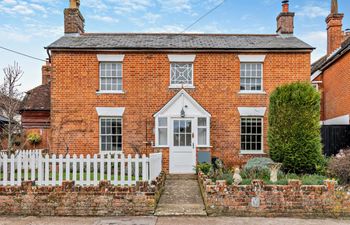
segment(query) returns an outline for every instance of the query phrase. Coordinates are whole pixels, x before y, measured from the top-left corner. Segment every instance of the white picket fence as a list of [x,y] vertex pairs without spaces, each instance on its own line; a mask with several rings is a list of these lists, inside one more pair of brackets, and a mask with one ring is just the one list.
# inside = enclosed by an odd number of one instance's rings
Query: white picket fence
[[103,180],[109,181],[114,185],[134,185],[138,181],[151,181],[156,179],[160,174],[162,170],[162,153],[152,153],[149,157],[136,155],[133,159],[129,154],[126,158],[123,154],[107,155],[95,155],[92,157],[89,155],[85,156],[67,155],[66,157],[53,155],[50,158],[48,154],[43,157],[41,153],[37,158],[31,155],[20,157],[13,155],[9,158],[5,155],[0,159],[1,163],[0,172],[0,185],[7,186],[5,185],[17,186],[21,185],[22,181],[34,181],[37,186],[61,186],[63,181],[75,181],[75,185],[87,186],[91,185],[96,186]]
[[[25,158],[31,158],[31,160],[33,160],[35,164],[35,168],[38,168],[38,159],[42,154],[43,150],[39,149],[35,149],[37,150],[16,150],[14,154],[14,157],[17,158],[19,157],[23,159],[22,160]],[[5,155],[9,155],[8,154],[6,151],[1,151],[0,153],[0,167],[2,167],[2,163],[3,161],[1,160]]]

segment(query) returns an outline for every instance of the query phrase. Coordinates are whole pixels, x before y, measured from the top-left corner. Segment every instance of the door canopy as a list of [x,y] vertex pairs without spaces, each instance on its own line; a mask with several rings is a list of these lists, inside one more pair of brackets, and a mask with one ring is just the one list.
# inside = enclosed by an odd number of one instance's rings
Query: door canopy
[[153,116],[156,117],[211,117],[210,113],[209,113],[194,99],[184,90],[181,90],[158,112]]

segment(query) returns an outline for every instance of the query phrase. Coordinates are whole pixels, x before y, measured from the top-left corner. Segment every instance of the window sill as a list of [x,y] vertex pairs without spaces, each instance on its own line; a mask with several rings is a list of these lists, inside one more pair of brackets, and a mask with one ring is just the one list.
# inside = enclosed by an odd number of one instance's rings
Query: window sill
[[169,148],[169,146],[151,146],[154,148]]
[[101,151],[100,150],[99,155],[104,155],[115,154],[119,155],[123,154],[123,151]]
[[266,95],[266,92],[264,91],[239,91],[238,94],[255,94]]
[[213,146],[196,146],[196,148],[213,148]]
[[123,91],[96,91],[96,94],[100,95],[101,94],[125,94],[125,92]]
[[169,89],[195,89],[195,86],[191,85],[171,85],[170,84]]
[[240,153],[240,155],[265,155],[267,154],[262,151],[251,151],[241,150]]

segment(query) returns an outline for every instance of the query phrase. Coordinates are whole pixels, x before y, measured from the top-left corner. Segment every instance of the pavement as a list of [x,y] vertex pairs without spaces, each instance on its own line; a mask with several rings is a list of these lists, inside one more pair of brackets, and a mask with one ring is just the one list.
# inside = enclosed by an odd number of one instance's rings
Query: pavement
[[0,217],[0,225],[174,225],[217,225],[350,225],[350,220],[322,219],[308,219],[280,218],[249,218],[227,217],[116,217],[114,218],[82,217],[19,217]]
[[156,216],[207,216],[205,208],[199,186],[196,175],[169,175],[166,180],[163,193],[162,194],[155,213]]

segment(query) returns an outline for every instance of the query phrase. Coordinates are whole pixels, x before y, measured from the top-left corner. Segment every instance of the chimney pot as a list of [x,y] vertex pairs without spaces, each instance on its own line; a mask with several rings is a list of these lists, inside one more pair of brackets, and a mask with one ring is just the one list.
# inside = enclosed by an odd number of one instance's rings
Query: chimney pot
[[80,4],[80,0],[70,0],[70,8],[79,8]]
[[331,11],[329,15],[326,19],[327,27],[327,55],[328,55],[332,54],[335,50],[339,48],[346,37],[346,33],[343,32],[342,27],[342,22],[344,15],[344,14],[338,12],[338,1],[336,0],[332,0],[331,3]]
[[283,10],[281,11],[286,13],[289,12],[289,0],[284,0],[283,2],[282,0],[282,4]]

